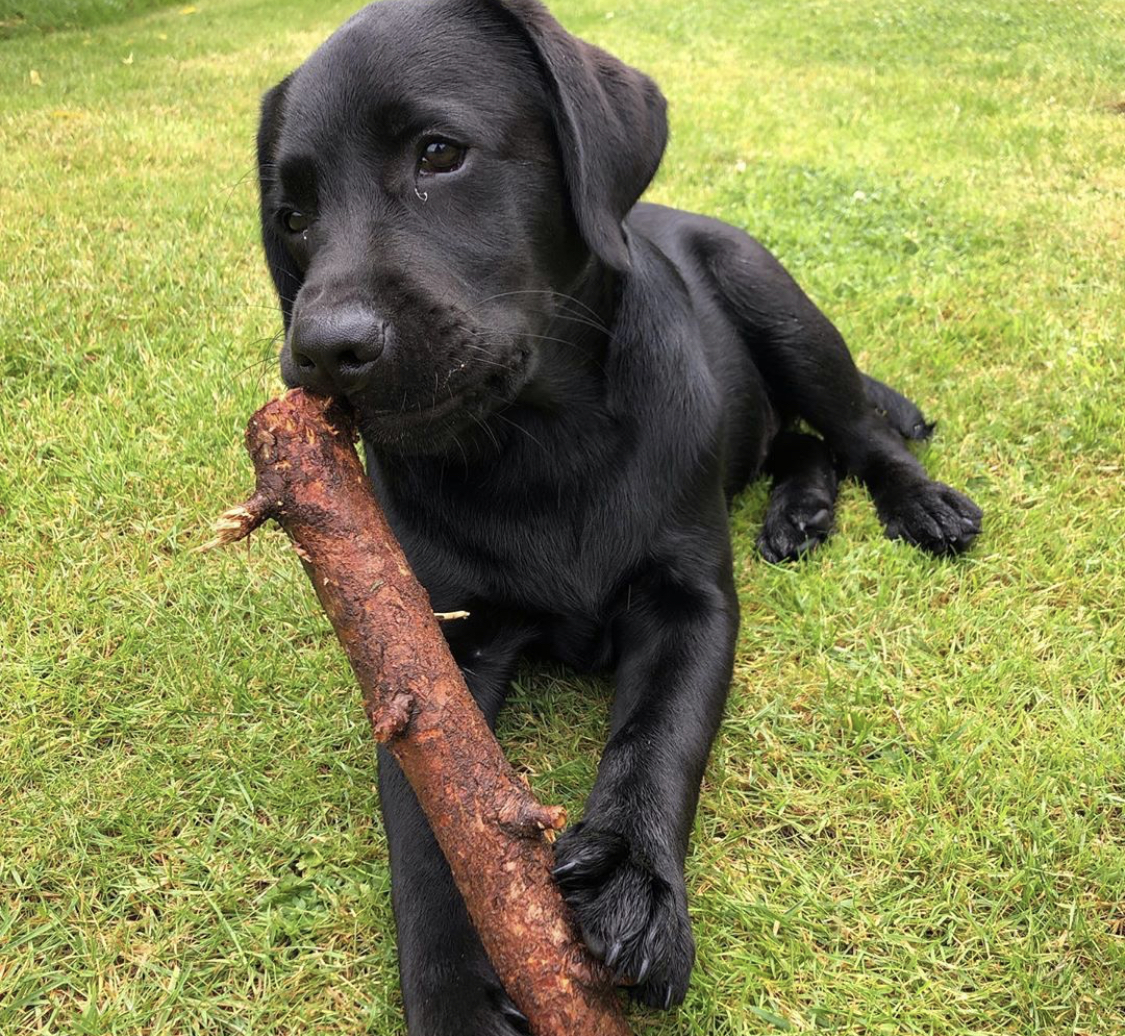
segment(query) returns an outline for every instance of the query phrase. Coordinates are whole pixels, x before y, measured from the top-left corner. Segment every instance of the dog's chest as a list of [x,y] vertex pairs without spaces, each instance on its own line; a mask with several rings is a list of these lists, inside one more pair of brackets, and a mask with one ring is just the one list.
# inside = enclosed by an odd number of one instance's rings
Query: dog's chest
[[542,651],[578,671],[595,672],[607,669],[612,663],[611,617],[628,569],[629,544],[620,540],[621,531],[593,514],[567,525],[561,522],[521,523],[519,534],[465,546],[475,554],[476,562],[467,574],[480,596],[509,612],[525,613],[538,628]]
[[[463,601],[482,599],[502,608],[568,623],[567,642],[596,640],[596,629],[617,595],[635,558],[645,549],[628,524],[609,504],[591,493],[585,500],[570,496],[495,497],[487,494],[451,495],[432,492],[424,505],[394,507],[393,522],[412,565],[438,606],[461,607]],[[581,653],[599,653],[591,642]]]
[[474,516],[460,528],[460,535],[451,542],[468,564],[462,569],[467,582],[489,599],[538,614],[594,616],[602,614],[615,593],[638,545],[630,542],[626,529],[615,523],[604,509],[589,501],[583,507],[573,501],[557,510],[536,507],[521,511],[496,508]]

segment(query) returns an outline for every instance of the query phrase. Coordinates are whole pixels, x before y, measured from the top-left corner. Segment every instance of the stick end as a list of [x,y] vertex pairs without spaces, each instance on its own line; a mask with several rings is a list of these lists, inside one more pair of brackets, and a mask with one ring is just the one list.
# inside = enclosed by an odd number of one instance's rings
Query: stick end
[[247,502],[228,509],[212,525],[213,538],[193,549],[193,553],[206,552],[238,541],[245,538],[270,517],[269,508],[265,499],[256,495]]

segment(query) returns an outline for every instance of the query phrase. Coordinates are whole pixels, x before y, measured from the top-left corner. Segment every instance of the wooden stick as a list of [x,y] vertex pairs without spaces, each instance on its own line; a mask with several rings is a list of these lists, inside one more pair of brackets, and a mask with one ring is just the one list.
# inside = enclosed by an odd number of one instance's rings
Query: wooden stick
[[255,466],[258,487],[249,501],[224,513],[216,524],[215,546],[241,540],[270,517],[278,521],[289,535],[356,673],[374,735],[399,761],[431,825],[499,979],[537,1036],[627,1036],[631,1032],[621,1013],[608,972],[589,955],[575,933],[564,902],[551,877],[550,839],[565,824],[565,810],[539,804],[506,760],[451,657],[426,594],[415,579],[383,515],[354,448],[355,435],[349,417],[334,402],[295,390],[261,408],[249,421],[245,441]]

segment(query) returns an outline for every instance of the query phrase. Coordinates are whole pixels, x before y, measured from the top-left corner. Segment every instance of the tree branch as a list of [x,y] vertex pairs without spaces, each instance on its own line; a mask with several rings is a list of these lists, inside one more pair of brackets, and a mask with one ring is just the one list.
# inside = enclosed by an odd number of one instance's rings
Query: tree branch
[[610,975],[589,955],[575,934],[565,904],[550,875],[550,838],[565,825],[564,809],[540,805],[504,757],[449,652],[425,592],[417,582],[382,513],[353,445],[355,434],[347,414],[333,402],[296,390],[266,405],[250,419],[245,440],[255,466],[258,488],[249,501],[222,514],[209,547],[236,542],[271,517],[287,531],[358,678],[373,734],[397,758],[432,827],[497,975],[538,1036],[626,1036],[630,1033],[612,989]]

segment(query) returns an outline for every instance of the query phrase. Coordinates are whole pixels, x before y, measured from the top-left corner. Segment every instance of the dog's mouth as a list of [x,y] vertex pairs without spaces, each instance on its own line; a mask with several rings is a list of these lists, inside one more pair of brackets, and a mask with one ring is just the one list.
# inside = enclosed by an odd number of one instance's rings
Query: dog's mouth
[[377,451],[400,453],[439,453],[466,446],[465,436],[474,432],[487,433],[486,425],[489,418],[512,404],[531,376],[534,364],[532,350],[520,347],[503,360],[491,360],[491,365],[460,385],[447,384],[429,400],[420,403],[404,397],[402,406],[396,409],[372,406],[362,391],[347,397],[354,411],[359,429],[366,442]]

